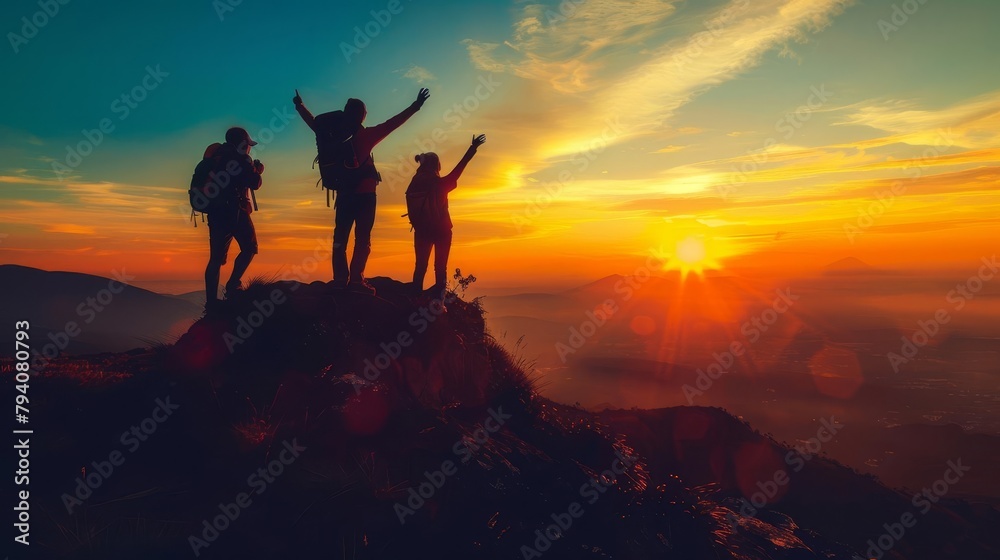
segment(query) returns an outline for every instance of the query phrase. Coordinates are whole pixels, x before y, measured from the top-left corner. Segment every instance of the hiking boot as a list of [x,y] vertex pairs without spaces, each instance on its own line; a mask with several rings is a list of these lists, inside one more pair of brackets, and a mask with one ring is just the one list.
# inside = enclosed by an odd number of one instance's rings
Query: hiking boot
[[443,286],[438,285],[434,285],[426,290],[425,293],[427,296],[433,299],[444,300],[447,294],[447,288]]
[[230,299],[241,294],[245,291],[240,284],[227,284],[225,288],[225,299]]
[[376,289],[369,283],[366,280],[362,279],[361,280],[353,281],[349,283],[348,288],[352,291],[365,294],[372,295],[376,295]]
[[335,279],[328,284],[329,290],[337,290],[337,291],[346,289],[348,286],[348,282],[345,280],[339,280]]
[[207,300],[204,307],[204,314],[205,316],[218,314],[225,308],[225,304],[221,301],[217,299],[213,299],[211,300]]

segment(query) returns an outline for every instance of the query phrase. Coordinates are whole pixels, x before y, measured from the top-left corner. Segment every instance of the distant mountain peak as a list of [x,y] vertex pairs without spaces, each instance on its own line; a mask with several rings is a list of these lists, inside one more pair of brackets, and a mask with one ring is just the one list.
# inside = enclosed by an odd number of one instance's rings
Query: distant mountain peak
[[824,271],[837,272],[849,271],[866,272],[876,271],[876,268],[861,260],[855,257],[847,257],[831,263],[824,267]]

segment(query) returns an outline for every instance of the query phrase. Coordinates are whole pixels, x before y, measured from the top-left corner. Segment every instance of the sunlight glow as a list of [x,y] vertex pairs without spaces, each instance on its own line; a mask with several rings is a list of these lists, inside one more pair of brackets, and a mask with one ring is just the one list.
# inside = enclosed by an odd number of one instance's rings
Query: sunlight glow
[[699,236],[690,236],[676,242],[673,247],[673,257],[667,268],[680,271],[685,278],[691,273],[702,276],[706,269],[717,269],[722,266],[710,255],[704,238]]

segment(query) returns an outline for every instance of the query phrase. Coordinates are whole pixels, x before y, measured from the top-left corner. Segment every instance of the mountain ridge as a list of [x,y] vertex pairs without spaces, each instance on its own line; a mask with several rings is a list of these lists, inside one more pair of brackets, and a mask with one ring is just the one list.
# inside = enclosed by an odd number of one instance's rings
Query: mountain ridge
[[[59,504],[83,466],[115,444],[108,437],[147,413],[149,405],[168,396],[179,409],[159,434],[93,491],[97,501],[81,500],[85,519],[49,506],[50,518],[36,522],[37,539],[61,557],[177,557],[206,533],[202,521],[218,513],[240,488],[240,476],[297,442],[306,449],[260,501],[269,505],[249,507],[225,534],[209,541],[207,551],[218,557],[327,557],[332,547],[359,558],[437,557],[532,558],[531,550],[551,558],[736,558],[749,559],[854,558],[882,530],[875,520],[891,521],[907,499],[873,480],[816,456],[789,486],[796,500],[749,512],[743,504],[772,466],[764,449],[791,452],[720,409],[692,408],[594,413],[542,399],[522,365],[489,335],[481,307],[451,294],[445,303],[411,293],[403,283],[375,278],[379,298],[332,290],[324,283],[254,283],[222,311],[198,320],[175,344],[124,354],[54,360],[32,389],[45,396],[36,406],[48,438],[38,447],[42,503]],[[950,523],[925,523],[913,549],[907,541],[885,555],[889,558],[980,558],[997,543],[984,530],[997,516],[959,502],[944,501],[932,510]],[[65,539],[61,529],[87,520],[79,539]],[[143,533],[125,530],[136,515],[148,516]],[[846,525],[836,525],[837,516],[863,509],[866,513]],[[821,489],[834,481],[850,493]]]

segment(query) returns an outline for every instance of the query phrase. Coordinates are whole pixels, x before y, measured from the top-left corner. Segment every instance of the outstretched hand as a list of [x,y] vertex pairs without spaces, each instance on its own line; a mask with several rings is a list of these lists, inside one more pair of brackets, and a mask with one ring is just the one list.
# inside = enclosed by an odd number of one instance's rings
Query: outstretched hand
[[295,97],[293,97],[293,103],[296,107],[302,104],[302,99],[297,89],[295,91]]
[[421,88],[414,103],[414,105],[418,110],[423,106],[424,102],[430,97],[429,90],[426,88]]
[[472,139],[471,145],[473,148],[477,148],[486,142],[486,138],[485,134],[481,134],[477,136],[474,135]]

